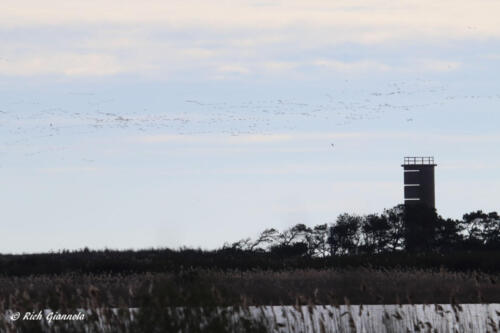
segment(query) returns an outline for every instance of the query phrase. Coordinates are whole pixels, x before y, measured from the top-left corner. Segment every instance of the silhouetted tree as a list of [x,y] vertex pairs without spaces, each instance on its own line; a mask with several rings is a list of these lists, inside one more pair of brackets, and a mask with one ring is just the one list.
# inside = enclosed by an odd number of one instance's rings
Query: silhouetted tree
[[322,257],[327,256],[329,252],[328,241],[328,224],[323,224],[321,225],[316,225],[313,229],[309,229],[305,234],[305,238],[307,243],[308,249],[308,254],[312,256],[316,255]]
[[480,210],[463,215],[463,220],[445,219],[437,215],[436,210],[422,205],[398,205],[390,209],[385,209],[381,215],[373,214],[362,216],[346,214],[339,215],[335,223],[331,225],[323,224],[310,228],[303,224],[297,224],[282,232],[272,228],[266,229],[254,240],[247,238],[225,246],[224,249],[233,249],[238,251],[263,252],[267,251],[285,256],[303,255],[324,257],[328,255],[337,255],[363,253],[374,254],[399,251],[420,252],[429,252],[433,251],[443,253],[459,250],[475,250],[500,249],[500,218],[497,212],[485,213]]
[[309,232],[310,232],[310,228],[309,228],[304,224],[298,224],[281,233],[277,236],[277,240],[279,243],[279,245],[285,245],[283,246],[291,245],[296,242],[305,242],[305,234]]
[[253,244],[253,242],[251,238],[245,238],[228,245],[229,244],[225,244],[223,248],[230,248],[238,250],[244,250],[246,251],[251,249]]
[[391,227],[385,215],[380,216],[376,214],[371,214],[364,217],[362,221],[362,225],[361,230],[363,234],[363,243],[362,248],[364,252],[369,253],[380,253],[386,251],[389,243],[391,239],[390,231]]
[[270,229],[265,229],[259,236],[252,244],[250,248],[250,250],[254,250],[264,245],[264,250],[266,246],[267,247],[271,246],[278,241],[279,233],[276,229],[272,228],[268,228]]
[[396,251],[403,250],[404,246],[404,230],[405,226],[404,223],[404,219],[405,205],[401,204],[389,209],[385,209],[383,215],[387,221],[389,225],[388,235],[389,241],[386,248],[390,251]]
[[483,238],[482,225],[481,220],[487,216],[481,210],[477,210],[479,211],[468,213],[463,215],[462,221],[460,221],[460,225],[463,239],[462,243],[462,247],[467,250],[475,250],[480,249],[483,245]]
[[297,243],[289,244],[282,244],[276,245],[271,247],[270,252],[273,254],[283,257],[293,257],[306,255],[308,251],[308,246],[306,243],[302,242],[295,242]]
[[497,212],[490,212],[487,216],[483,221],[483,238],[488,248],[495,249],[500,249],[500,218]]
[[229,245],[225,243],[224,248],[229,248],[247,251],[265,250],[272,245],[277,242],[279,236],[279,232],[274,228],[270,228],[264,230],[255,241],[250,238],[245,238],[231,244]]
[[436,231],[434,240],[433,249],[441,253],[459,249],[462,243],[461,228],[460,221],[455,220],[451,219],[444,219],[440,216],[438,216],[437,219]]
[[500,219],[497,212],[485,213],[480,210],[462,215],[464,216],[460,224],[462,228],[463,240],[463,245],[465,249],[472,250],[491,248],[492,249],[496,249],[500,247]]
[[356,253],[361,240],[361,236],[360,229],[361,231],[362,217],[355,215],[341,214],[334,225],[330,227],[329,237],[328,240],[332,254],[349,254]]

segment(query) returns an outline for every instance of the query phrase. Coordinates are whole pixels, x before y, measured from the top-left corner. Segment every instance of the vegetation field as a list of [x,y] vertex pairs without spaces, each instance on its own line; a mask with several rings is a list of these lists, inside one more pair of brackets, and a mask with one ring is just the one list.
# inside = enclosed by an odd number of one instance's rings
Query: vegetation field
[[2,310],[9,309],[31,310],[35,304],[37,308],[83,308],[89,305],[100,307],[107,307],[178,306],[220,306],[243,305],[345,304],[480,303],[492,303],[500,301],[500,285],[497,281],[499,276],[494,274],[420,270],[379,270],[362,268],[346,269],[271,271],[255,270],[249,271],[185,270],[175,273],[147,273],[124,275],[120,274],[108,275],[67,274],[55,276],[6,277],[0,278],[0,295]]
[[[73,313],[79,308],[89,312],[84,322],[57,322],[51,326],[41,321],[9,321],[7,317],[2,322],[5,333],[14,329],[23,332],[50,331],[58,327],[72,331],[83,331],[93,327],[90,331],[102,332],[108,327],[110,332],[140,332],[199,331],[193,327],[204,327],[204,331],[222,332],[227,331],[267,331],[264,319],[260,320],[254,315],[233,320],[236,312],[254,306],[259,307],[273,305],[313,306],[318,305],[344,306],[352,304],[448,304],[475,303],[494,303],[500,301],[500,283],[496,283],[499,275],[474,272],[452,272],[444,270],[396,269],[384,270],[361,268],[346,269],[298,269],[282,271],[256,270],[239,271],[231,270],[182,269],[177,272],[118,274],[82,274],[70,273],[58,275],[6,276],[0,278],[0,313],[17,312],[35,312],[46,309],[55,309],[62,313]],[[171,309],[204,309],[202,313],[179,314]],[[130,308],[136,309],[135,318],[131,321]]]
[[[94,250],[63,251],[37,254],[0,254],[0,314],[0,331],[9,332],[272,332],[306,331],[302,324],[316,331],[327,327],[350,331],[358,329],[362,323],[396,332],[404,327],[412,331],[442,327],[448,331],[470,331],[469,323],[482,331],[484,327],[500,330],[496,303],[500,303],[500,219],[497,213],[473,212],[456,221],[439,217],[435,211],[422,208],[411,210],[398,206],[379,215],[360,216],[344,214],[339,216],[335,224],[310,227],[299,224],[282,231],[267,228],[255,239],[247,238],[210,251],[198,249]],[[63,313],[85,312],[85,321],[70,321],[24,320],[21,314],[34,314],[48,310]],[[289,309],[289,316],[301,316],[299,320],[287,318],[285,324],[276,319],[275,310]],[[364,317],[363,304],[379,315],[385,326]],[[462,308],[465,304],[479,313],[463,313]],[[495,309],[474,307],[474,305],[491,304]],[[398,307],[404,305],[406,310],[403,317]],[[386,311],[387,306],[393,306],[390,315]],[[356,314],[351,311],[355,306],[360,311]],[[449,306],[448,313],[440,309]]]

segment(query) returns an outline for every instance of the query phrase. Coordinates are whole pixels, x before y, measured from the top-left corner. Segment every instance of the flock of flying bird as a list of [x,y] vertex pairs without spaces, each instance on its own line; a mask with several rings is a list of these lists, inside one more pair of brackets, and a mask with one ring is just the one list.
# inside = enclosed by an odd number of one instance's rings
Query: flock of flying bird
[[[249,134],[269,134],[300,130],[305,126],[309,128],[324,127],[332,131],[339,127],[351,125],[358,122],[374,120],[387,117],[389,113],[397,111],[396,115],[402,122],[411,123],[418,116],[418,111],[459,98],[500,98],[500,96],[446,96],[445,87],[429,81],[422,81],[410,86],[406,83],[392,83],[384,90],[372,92],[363,92],[346,89],[325,94],[318,102],[302,102],[290,99],[260,100],[241,102],[208,102],[195,99],[187,99],[183,102],[185,106],[181,111],[168,110],[168,104],[165,111],[129,110],[116,106],[114,98],[100,99],[96,98],[97,94],[89,93],[80,96],[88,99],[85,104],[73,110],[67,107],[48,106],[36,101],[15,101],[9,104],[0,105],[0,140],[6,149],[22,151],[25,157],[51,152],[62,152],[70,146],[61,146],[61,142],[95,135],[130,132],[140,135],[172,134],[181,135],[222,134],[233,136]],[[426,102],[417,103],[420,99]]]

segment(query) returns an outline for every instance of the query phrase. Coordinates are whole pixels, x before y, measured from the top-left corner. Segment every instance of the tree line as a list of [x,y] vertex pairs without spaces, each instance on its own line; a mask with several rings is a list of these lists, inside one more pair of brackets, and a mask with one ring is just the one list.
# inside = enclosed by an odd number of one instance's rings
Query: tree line
[[317,257],[360,254],[376,254],[396,252],[427,252],[448,253],[452,251],[469,251],[500,250],[500,218],[497,212],[486,213],[480,210],[462,215],[462,219],[446,219],[437,214],[436,210],[423,206],[412,206],[398,205],[390,209],[386,209],[380,214],[359,215],[346,213],[339,215],[334,223],[317,225],[313,227],[309,227],[304,224],[297,224],[281,232],[273,228],[264,229],[256,239],[247,238],[230,244],[226,243],[223,249],[230,249],[260,252],[268,252],[289,257],[295,255]]
[[171,249],[167,248],[156,248],[136,250],[94,250],[86,248],[79,250],[61,250],[56,252],[25,254],[0,254],[0,276],[15,276],[71,274],[127,274],[165,272],[177,273],[197,269],[249,271],[256,269],[278,271],[294,269],[316,269],[365,267],[389,269],[428,269],[439,270],[443,268],[455,271],[478,271],[494,273],[500,272],[500,219],[497,212],[476,211],[466,214],[460,219],[445,219],[432,210],[423,207],[398,205],[379,214],[358,215],[354,214],[340,214],[334,223],[311,226],[298,224],[282,231],[271,228],[264,230],[254,239],[246,239],[211,250],[188,248]]

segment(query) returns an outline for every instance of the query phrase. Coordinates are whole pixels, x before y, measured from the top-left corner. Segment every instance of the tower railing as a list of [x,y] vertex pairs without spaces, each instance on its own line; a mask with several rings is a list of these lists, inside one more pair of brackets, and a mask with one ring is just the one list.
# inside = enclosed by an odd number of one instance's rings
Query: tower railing
[[404,157],[404,164],[402,165],[435,165],[434,161],[434,157]]

